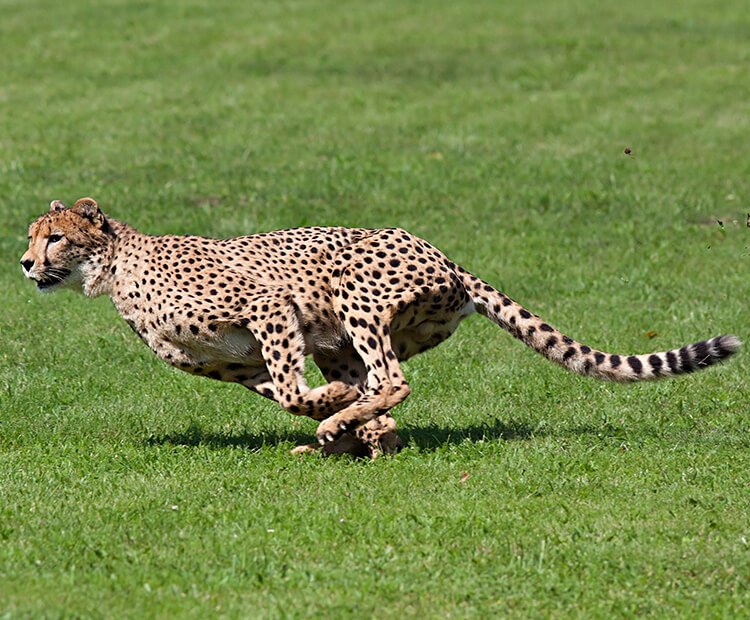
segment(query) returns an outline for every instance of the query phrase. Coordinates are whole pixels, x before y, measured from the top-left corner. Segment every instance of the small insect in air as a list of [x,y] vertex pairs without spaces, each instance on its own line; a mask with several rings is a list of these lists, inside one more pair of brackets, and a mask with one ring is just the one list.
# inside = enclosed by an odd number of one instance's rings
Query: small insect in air
[[632,150],[629,148],[625,148],[624,150],[624,154],[625,154],[632,157]]

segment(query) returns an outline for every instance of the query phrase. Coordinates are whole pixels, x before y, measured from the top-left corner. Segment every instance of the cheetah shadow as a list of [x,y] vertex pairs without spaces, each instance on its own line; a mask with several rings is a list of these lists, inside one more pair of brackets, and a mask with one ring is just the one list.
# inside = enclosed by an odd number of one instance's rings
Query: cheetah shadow
[[627,428],[607,423],[599,424],[577,424],[569,426],[562,424],[558,426],[545,428],[535,423],[519,421],[504,422],[497,420],[489,423],[456,428],[445,428],[434,426],[400,428],[398,432],[406,446],[413,446],[423,451],[435,451],[447,445],[456,445],[464,443],[527,441],[546,438],[571,439],[586,437],[590,440],[626,440],[630,434]]
[[[446,428],[433,425],[404,427],[397,430],[405,447],[414,447],[426,452],[435,451],[447,445],[455,445],[467,442],[526,440],[545,436],[549,433],[537,425],[517,421],[507,422],[496,420],[490,423],[457,428]],[[176,445],[196,447],[205,446],[217,449],[235,447],[255,450],[284,443],[299,445],[314,442],[314,433],[301,431],[285,432],[270,431],[263,433],[242,432],[231,434],[214,432],[196,425],[192,425],[183,431],[148,437],[144,442],[149,445]]]
[[398,432],[405,445],[415,447],[423,451],[435,451],[447,445],[455,445],[467,442],[476,443],[487,441],[499,441],[528,440],[546,435],[546,431],[534,424],[516,421],[508,422],[495,420],[484,424],[449,428],[434,425],[422,426],[411,426],[399,428]]
[[220,449],[237,447],[252,450],[256,450],[286,442],[297,444],[310,443],[314,437],[311,433],[295,432],[279,432],[271,431],[261,434],[246,432],[232,434],[212,432],[197,425],[192,425],[183,431],[151,436],[145,439],[144,443],[148,445],[174,445],[194,447],[203,446]]

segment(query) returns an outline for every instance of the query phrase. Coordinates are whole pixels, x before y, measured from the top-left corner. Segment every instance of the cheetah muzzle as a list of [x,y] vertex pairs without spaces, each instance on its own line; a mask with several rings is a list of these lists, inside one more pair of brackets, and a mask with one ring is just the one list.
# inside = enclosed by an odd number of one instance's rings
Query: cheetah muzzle
[[[82,198],[70,209],[57,200],[29,227],[29,247],[20,261],[24,272],[43,292],[70,287],[92,297],[108,294],[120,315],[159,358],[177,368],[196,375],[240,384],[280,404],[286,411],[318,420],[317,443],[295,448],[296,453],[321,449],[324,454],[348,453],[372,456],[396,452],[401,446],[390,411],[411,392],[399,363],[448,339],[463,319],[477,311],[550,360],[584,376],[623,382],[663,378],[703,369],[729,357],[741,344],[735,336],[724,335],[669,351],[642,355],[620,355],[601,352],[570,339],[510,298],[449,260],[437,248],[401,229],[373,229],[326,227],[299,228],[219,240],[193,236],[149,236],[103,214],[94,199]],[[329,383],[310,389],[303,376],[305,356],[311,355]]]

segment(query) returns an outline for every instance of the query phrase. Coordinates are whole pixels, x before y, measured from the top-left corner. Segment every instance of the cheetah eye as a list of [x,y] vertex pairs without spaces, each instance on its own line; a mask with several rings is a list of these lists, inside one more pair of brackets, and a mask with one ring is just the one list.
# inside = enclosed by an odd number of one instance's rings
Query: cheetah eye
[[61,234],[51,234],[48,238],[48,242],[51,243],[55,243],[60,241],[63,237]]

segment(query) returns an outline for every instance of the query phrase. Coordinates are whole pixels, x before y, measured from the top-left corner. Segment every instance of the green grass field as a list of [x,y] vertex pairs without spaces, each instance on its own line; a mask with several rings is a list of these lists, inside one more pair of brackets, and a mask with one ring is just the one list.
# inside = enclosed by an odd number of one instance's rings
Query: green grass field
[[395,413],[407,445],[400,455],[371,462],[347,458],[292,457],[290,448],[313,437],[315,427],[242,388],[187,376],[157,361],[104,299],[88,300],[69,292],[40,296],[20,271],[28,223],[54,200],[94,196],[107,213],[150,233],[191,233],[222,237],[303,225],[401,226],[417,234],[563,331],[592,346],[621,354],[663,350],[726,332],[748,341],[750,168],[750,16],[745,2],[434,1],[167,2],[0,0],[0,618],[146,617],[351,618],[509,617],[736,617],[750,613],[750,409],[747,351],[721,367],[673,381],[629,386],[602,384],[567,374],[479,316],[467,321],[447,344],[403,364],[414,393]]

